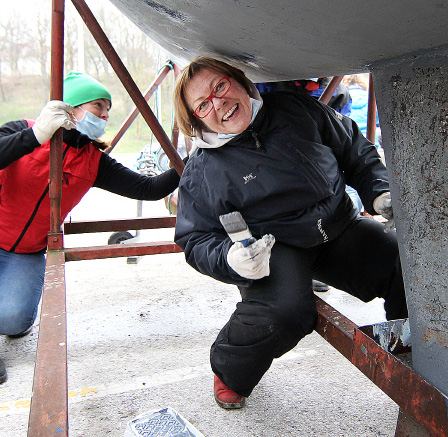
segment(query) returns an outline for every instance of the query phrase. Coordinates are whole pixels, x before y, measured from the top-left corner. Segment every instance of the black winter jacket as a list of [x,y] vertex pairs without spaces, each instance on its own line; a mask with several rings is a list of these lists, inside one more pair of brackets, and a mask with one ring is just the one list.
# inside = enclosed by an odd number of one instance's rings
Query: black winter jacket
[[175,237],[175,241],[185,252],[187,262],[200,272],[224,282],[242,285],[249,283],[229,267],[225,258],[232,243],[219,221],[219,215],[239,210],[257,239],[266,234],[273,234],[277,241],[304,248],[326,243],[338,237],[356,215],[352,202],[345,192],[345,185],[349,184],[357,190],[367,211],[373,213],[373,201],[378,195],[389,190],[387,172],[375,148],[361,133],[355,123],[309,96],[285,92],[263,93],[263,104],[253,123],[243,132],[222,147],[198,149],[192,156],[184,170],[179,187],[179,203]]

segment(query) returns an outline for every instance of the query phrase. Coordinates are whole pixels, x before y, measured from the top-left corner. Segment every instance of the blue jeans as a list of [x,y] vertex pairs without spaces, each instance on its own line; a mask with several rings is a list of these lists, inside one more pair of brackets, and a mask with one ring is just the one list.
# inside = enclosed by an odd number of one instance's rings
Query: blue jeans
[[41,253],[23,254],[13,253],[0,249],[0,334],[7,335],[16,335],[22,333],[32,326],[35,320],[39,303],[42,293],[45,270],[45,255]]

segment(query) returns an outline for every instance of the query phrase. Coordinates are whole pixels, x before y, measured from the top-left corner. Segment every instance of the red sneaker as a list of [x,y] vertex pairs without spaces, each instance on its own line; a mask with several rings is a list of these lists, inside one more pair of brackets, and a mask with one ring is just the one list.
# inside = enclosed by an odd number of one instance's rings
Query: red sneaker
[[215,374],[214,377],[214,395],[215,399],[219,406],[225,409],[238,409],[244,407],[245,403],[245,397],[239,395],[235,392],[230,389],[225,385],[220,380]]

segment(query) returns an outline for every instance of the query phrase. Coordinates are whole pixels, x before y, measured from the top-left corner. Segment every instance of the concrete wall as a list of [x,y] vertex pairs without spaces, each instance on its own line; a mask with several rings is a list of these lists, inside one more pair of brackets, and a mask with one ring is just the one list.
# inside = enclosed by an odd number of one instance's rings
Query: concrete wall
[[448,395],[448,153],[448,46],[430,52],[420,53],[386,62],[379,62],[372,65],[372,70],[391,188],[395,216],[410,319],[414,367],[417,372],[446,395]]

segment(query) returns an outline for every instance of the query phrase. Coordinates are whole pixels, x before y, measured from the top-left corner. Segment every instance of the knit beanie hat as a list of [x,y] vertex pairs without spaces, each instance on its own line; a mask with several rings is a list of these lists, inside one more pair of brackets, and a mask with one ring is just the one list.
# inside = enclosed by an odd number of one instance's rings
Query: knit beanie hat
[[70,71],[65,77],[63,83],[63,101],[75,107],[93,100],[102,99],[108,99],[111,103],[111,94],[102,84],[95,79],[85,73],[80,72]]

